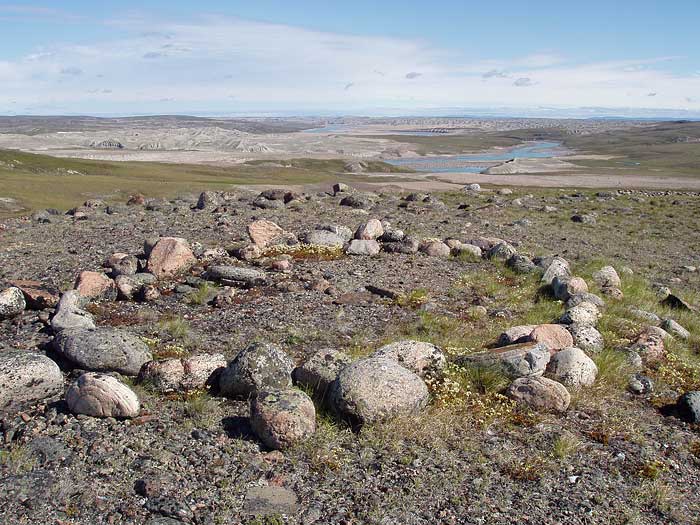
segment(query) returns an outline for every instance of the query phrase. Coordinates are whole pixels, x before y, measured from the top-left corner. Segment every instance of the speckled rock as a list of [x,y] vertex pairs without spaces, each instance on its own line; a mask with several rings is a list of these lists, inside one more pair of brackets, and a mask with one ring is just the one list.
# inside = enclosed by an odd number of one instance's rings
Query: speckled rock
[[586,355],[584,351],[578,348],[573,347],[561,350],[554,355],[547,366],[547,377],[555,380],[567,386],[575,388],[586,386],[591,386],[595,381],[598,371],[597,367],[591,358]]
[[185,391],[203,389],[218,383],[218,374],[227,366],[227,362],[223,354],[200,354],[188,358],[178,359],[168,359],[157,361],[150,361],[144,364],[139,373],[139,381],[148,383],[150,387],[160,392]]
[[550,359],[550,352],[548,347],[542,343],[527,342],[497,348],[464,356],[459,362],[482,366],[498,366],[508,376],[513,379],[523,377],[543,374]]
[[57,364],[49,358],[41,354],[14,349],[1,349],[0,354],[0,414],[14,412],[34,403],[61,393],[63,389],[63,377]]
[[560,257],[554,257],[549,263],[545,270],[541,280],[543,284],[551,286],[555,277],[562,277],[571,275],[570,267],[568,261]]
[[10,287],[0,292],[0,320],[14,317],[20,314],[26,307],[26,303],[23,292],[18,287]]
[[207,279],[219,282],[225,285],[242,287],[247,288],[264,284],[266,280],[265,273],[257,269],[239,266],[227,265],[215,265],[208,268],[206,274]]
[[371,423],[389,419],[396,416],[414,413],[425,407],[429,398],[427,386],[420,377],[392,359],[375,357],[358,360],[342,370],[331,388],[330,399],[331,404],[339,414],[354,423]]
[[336,379],[339,372],[351,363],[351,359],[346,353],[331,349],[323,349],[314,353],[293,371],[293,377],[295,384],[312,389],[318,396],[323,397],[328,394],[331,383]]
[[292,389],[287,390],[267,390],[258,392],[251,398],[251,428],[258,438],[268,447],[275,450],[283,450],[302,442],[313,434],[316,428],[315,415],[315,408],[312,400],[303,391]]
[[552,287],[556,298],[563,301],[567,301],[571,296],[579,294],[584,294],[588,292],[588,285],[581,277],[556,276],[552,282]]
[[100,372],[117,372],[127,375],[137,375],[144,364],[152,359],[151,352],[143,341],[134,335],[126,331],[108,327],[98,328],[74,328],[61,331],[56,337],[53,344],[57,352],[77,366],[85,370]]
[[278,389],[283,390],[292,386],[291,375],[294,365],[289,356],[277,346],[266,343],[253,343],[240,352],[221,373],[219,380],[219,387],[222,395],[233,397],[237,396],[246,397],[255,392],[261,390]]
[[446,358],[441,349],[432,344],[424,342],[411,340],[404,340],[388,344],[377,349],[371,356],[373,357],[393,359],[419,376],[424,377],[427,373],[436,372],[443,369],[446,364]]
[[571,324],[575,324],[589,326],[596,326],[601,315],[598,309],[593,303],[583,302],[578,305],[567,309],[564,314],[560,319],[560,323],[568,325]]
[[593,274],[593,280],[601,289],[608,288],[621,288],[621,280],[615,268],[611,266],[606,266]]
[[379,254],[381,247],[376,240],[361,240],[353,239],[350,243],[346,250],[347,255],[366,256],[373,256]]
[[99,417],[131,418],[139,415],[140,405],[138,397],[129,387],[114,377],[92,372],[88,372],[83,374],[71,385],[66,393],[66,402],[72,413]]
[[571,333],[574,342],[574,346],[581,349],[588,354],[595,354],[601,352],[604,348],[604,340],[602,335],[595,327],[588,325],[572,324],[567,326],[568,331]]
[[683,340],[688,340],[690,337],[690,332],[677,322],[671,319],[666,319],[661,323],[661,328],[673,336]]
[[571,398],[569,393],[566,388],[559,382],[543,377],[534,376],[536,377],[524,377],[516,379],[507,390],[506,395],[518,403],[524,404],[534,409],[547,411],[562,412],[568,408]]

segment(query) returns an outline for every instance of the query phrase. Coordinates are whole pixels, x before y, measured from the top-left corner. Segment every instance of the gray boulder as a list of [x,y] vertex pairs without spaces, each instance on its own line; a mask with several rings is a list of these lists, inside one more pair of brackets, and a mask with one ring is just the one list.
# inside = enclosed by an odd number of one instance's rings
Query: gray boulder
[[264,284],[266,281],[266,276],[264,272],[251,268],[228,265],[214,265],[207,268],[206,277],[208,280],[217,281],[224,285],[233,286],[244,287],[248,288]]
[[301,235],[301,241],[306,244],[335,247],[343,247],[345,243],[345,239],[336,233],[324,230],[314,230]]
[[139,338],[125,331],[107,327],[98,328],[76,328],[64,330],[58,333],[54,341],[54,346],[57,352],[80,368],[86,370],[100,372],[118,372],[125,375],[137,375],[144,363],[152,360],[152,355],[147,345]]
[[541,410],[559,412],[564,412],[568,407],[571,400],[571,396],[567,390],[561,383],[544,377],[536,376],[524,377],[514,380],[507,390],[506,395],[518,403],[526,405],[537,410]]
[[338,413],[355,424],[372,423],[417,412],[427,405],[429,398],[429,393],[426,385],[421,378],[393,359],[374,357],[359,360],[342,370],[331,388],[330,399],[331,404]]
[[318,395],[322,397],[326,396],[329,390],[331,384],[337,377],[339,372],[344,368],[350,364],[351,360],[349,356],[343,352],[331,349],[324,349],[316,352],[300,365],[293,372],[293,379],[296,384],[313,390]]
[[381,249],[381,247],[376,240],[358,240],[356,239],[351,241],[345,252],[349,255],[364,256],[371,256],[378,255]]
[[7,413],[11,414],[27,406],[63,392],[63,377],[58,366],[54,361],[43,355],[15,349],[3,349],[0,353],[0,415]]
[[572,335],[575,347],[579,348],[588,354],[595,354],[601,352],[604,348],[604,342],[602,334],[594,327],[589,325],[575,324],[567,325],[568,330]]
[[508,377],[513,378],[542,375],[550,359],[550,352],[548,346],[542,343],[527,342],[525,343],[506,346],[464,356],[459,362],[488,367],[499,367]]
[[672,336],[684,340],[688,340],[690,337],[690,332],[677,322],[671,319],[666,319],[661,323],[661,328],[667,332]]
[[677,402],[677,410],[680,417],[692,423],[700,423],[700,391],[690,391],[679,398]]
[[219,386],[221,394],[232,397],[246,397],[255,392],[263,390],[275,389],[284,390],[292,386],[291,375],[294,365],[291,359],[286,353],[276,346],[268,343],[253,343],[241,351],[222,372],[219,379]]
[[591,386],[595,381],[598,371],[597,367],[591,358],[586,355],[581,349],[573,347],[559,351],[553,355],[547,367],[547,376],[567,386],[576,388],[584,386]]
[[551,286],[555,277],[571,276],[571,270],[568,261],[560,257],[553,257],[549,263],[545,270],[541,280],[543,284]]
[[82,308],[86,301],[77,290],[70,290],[62,294],[51,322],[51,326],[54,333],[58,333],[64,330],[82,328],[95,328],[95,324],[93,316]]

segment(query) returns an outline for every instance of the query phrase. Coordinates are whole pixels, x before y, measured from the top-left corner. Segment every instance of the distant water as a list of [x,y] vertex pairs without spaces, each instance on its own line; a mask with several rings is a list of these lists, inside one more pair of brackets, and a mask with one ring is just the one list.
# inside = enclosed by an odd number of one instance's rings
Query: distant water
[[[441,173],[480,173],[495,163],[518,158],[548,158],[561,155],[564,151],[558,142],[536,142],[503,150],[499,150],[488,153],[463,155],[429,156],[410,158],[385,160],[386,162],[396,166],[404,167],[419,171]],[[489,164],[479,165],[474,163],[483,162]]]
[[[302,133],[328,133],[348,131],[356,129],[354,126],[345,124],[330,124],[322,127],[303,130]],[[422,130],[423,131],[395,130],[387,129],[382,133],[391,135],[396,134],[400,135],[421,136],[429,136],[446,135],[446,133]]]

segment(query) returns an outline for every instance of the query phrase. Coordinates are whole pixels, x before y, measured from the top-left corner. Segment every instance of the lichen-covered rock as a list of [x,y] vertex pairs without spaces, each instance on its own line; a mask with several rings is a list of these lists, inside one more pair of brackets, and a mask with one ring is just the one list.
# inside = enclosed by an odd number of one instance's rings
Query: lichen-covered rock
[[596,284],[602,289],[609,288],[621,288],[621,280],[616,270],[611,266],[605,266],[598,271],[593,274],[593,279]]
[[573,347],[561,350],[554,355],[547,366],[547,376],[567,386],[576,388],[584,386],[591,386],[595,381],[598,371],[597,367],[591,358],[586,355],[584,351],[578,348]]
[[128,332],[108,327],[98,328],[77,328],[67,329],[58,333],[54,341],[54,347],[61,355],[79,367],[85,370],[100,372],[117,372],[127,375],[137,375],[144,363],[153,359],[149,348],[142,340]]
[[560,319],[560,323],[568,325],[571,324],[575,324],[589,326],[596,326],[601,315],[598,309],[593,303],[583,302],[578,305],[567,309],[564,314]]
[[26,301],[23,292],[18,287],[10,287],[0,292],[0,320],[14,317],[23,312],[26,307]]
[[639,335],[637,339],[630,349],[640,355],[642,362],[646,365],[654,364],[658,363],[664,359],[666,355],[666,351],[663,336],[655,330],[647,329]]
[[508,376],[512,379],[516,378],[543,374],[550,359],[550,352],[548,347],[542,343],[526,342],[497,348],[464,356],[460,362],[481,366],[492,367],[497,366]]
[[196,263],[196,259],[186,240],[182,238],[170,237],[161,237],[150,251],[148,259],[148,271],[158,278],[168,278],[186,270]]
[[160,392],[167,392],[186,391],[203,389],[218,383],[218,374],[227,366],[227,362],[223,354],[200,354],[188,358],[178,359],[167,359],[159,361],[150,361],[144,364],[139,373],[139,382],[146,382],[154,389]]
[[506,266],[514,271],[514,272],[524,274],[532,273],[537,271],[537,267],[529,257],[523,255],[515,254],[506,261]]
[[81,375],[69,388],[66,394],[66,402],[72,413],[98,417],[132,418],[139,414],[140,404],[138,397],[129,387],[114,377],[98,373],[88,372]]
[[432,344],[424,342],[411,340],[404,340],[388,344],[380,348],[373,353],[371,357],[387,358],[395,360],[422,378],[428,373],[440,371],[446,366],[446,359],[444,353],[436,346]]
[[230,265],[215,265],[208,268],[206,274],[207,279],[219,282],[224,285],[248,288],[261,285],[266,282],[266,277],[265,273],[257,269]]
[[320,246],[339,247],[343,247],[347,239],[338,234],[331,231],[321,230],[314,230],[305,233],[301,237],[301,241],[306,244]]
[[331,349],[324,349],[316,352],[300,365],[294,369],[293,374],[294,382],[298,385],[312,389],[319,396],[324,397],[328,394],[331,383],[337,378],[339,372],[344,368],[350,364],[351,360],[349,356],[343,352]]
[[590,293],[577,293],[570,296],[566,302],[566,309],[571,308],[579,305],[585,302],[592,303],[600,309],[605,309],[605,301],[597,295]]
[[537,410],[541,410],[559,412],[564,412],[568,407],[570,403],[571,397],[568,391],[561,383],[544,377],[535,376],[533,377],[524,377],[514,380],[507,390],[506,395],[518,403],[521,403]]
[[375,357],[358,360],[342,370],[331,388],[330,403],[339,414],[354,423],[371,423],[417,412],[426,406],[429,398],[429,393],[426,385],[421,378],[392,359]]
[[487,253],[487,257],[492,260],[507,261],[512,257],[517,254],[517,250],[510,244],[505,242],[501,242],[490,249]]
[[0,354],[0,414],[11,414],[34,403],[61,393],[63,389],[63,377],[57,364],[52,360],[44,355],[15,349],[1,349]]
[[604,348],[604,342],[602,334],[594,327],[589,325],[573,324],[567,326],[568,331],[571,333],[574,341],[574,346],[581,349],[588,354],[595,354],[601,352]]
[[680,417],[692,423],[700,423],[700,391],[691,391],[686,393],[678,399],[676,408]]
[[302,442],[312,435],[316,427],[314,402],[305,393],[298,390],[290,389],[288,390],[267,390],[255,393],[251,400],[251,413],[250,417],[251,427],[256,436],[268,447],[275,450],[283,450]]
[[662,323],[661,328],[673,336],[683,340],[688,340],[690,337],[690,332],[676,321],[671,319],[665,319]]
[[246,397],[255,392],[263,390],[276,389],[284,390],[292,386],[291,374],[294,367],[293,362],[287,354],[275,345],[264,343],[253,343],[240,352],[228,365],[222,372],[219,379],[219,387],[222,395],[234,397],[239,396]]
[[476,261],[480,260],[482,258],[483,254],[482,250],[477,246],[470,244],[459,243],[459,244],[451,248],[452,254],[458,257],[467,258]]

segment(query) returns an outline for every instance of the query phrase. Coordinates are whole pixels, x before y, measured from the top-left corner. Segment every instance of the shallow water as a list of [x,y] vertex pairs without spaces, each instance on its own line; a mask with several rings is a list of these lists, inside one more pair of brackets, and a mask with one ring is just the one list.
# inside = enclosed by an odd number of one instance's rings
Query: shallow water
[[[412,158],[386,160],[386,162],[396,166],[404,167],[419,171],[442,173],[479,173],[498,162],[519,158],[549,158],[562,155],[564,151],[559,142],[534,142],[512,148],[477,154],[461,155],[428,156]],[[484,162],[484,165],[474,165],[475,162]]]

